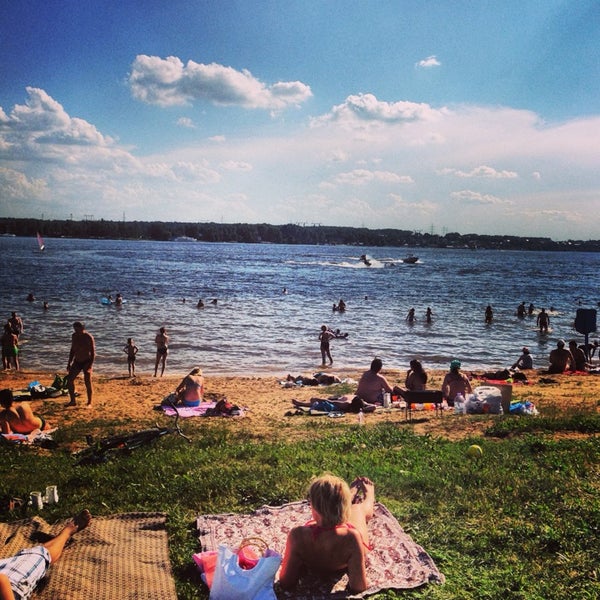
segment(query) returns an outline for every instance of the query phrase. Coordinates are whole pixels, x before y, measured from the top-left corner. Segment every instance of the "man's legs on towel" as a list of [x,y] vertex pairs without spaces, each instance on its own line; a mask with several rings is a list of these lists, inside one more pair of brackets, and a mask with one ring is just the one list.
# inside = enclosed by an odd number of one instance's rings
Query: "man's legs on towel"
[[29,598],[38,582],[45,574],[49,565],[59,559],[67,542],[74,534],[88,526],[92,518],[90,512],[86,509],[79,513],[63,528],[59,534],[41,546],[26,549],[14,556],[0,561],[0,600],[14,600],[15,594],[24,599]]

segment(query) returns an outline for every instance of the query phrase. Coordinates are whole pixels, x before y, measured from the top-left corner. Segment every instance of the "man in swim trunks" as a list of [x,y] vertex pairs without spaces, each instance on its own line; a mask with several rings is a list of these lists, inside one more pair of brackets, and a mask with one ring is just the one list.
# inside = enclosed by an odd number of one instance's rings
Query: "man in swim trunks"
[[320,349],[322,357],[322,366],[326,366],[326,359],[329,359],[330,366],[333,362],[330,350],[330,340],[334,337],[334,333],[325,325],[321,325],[321,330],[319,335],[320,345]]
[[315,479],[309,488],[308,499],[312,513],[312,520],[302,526],[295,527],[289,532],[280,573],[279,584],[284,589],[290,589],[296,586],[304,571],[308,569],[316,574],[329,574],[345,569],[348,574],[348,591],[358,593],[367,589],[368,585],[366,573],[365,556],[370,549],[367,525],[373,516],[375,499],[374,485],[367,477],[356,478],[350,486],[340,478],[328,473]]
[[44,544],[21,550],[17,555],[0,560],[0,600],[28,600],[39,582],[45,575],[50,565],[56,562],[61,556],[65,546],[72,536],[88,526],[92,518],[88,510],[84,509],[79,513],[63,528],[59,534]]
[[95,341],[92,335],[85,330],[85,325],[78,321],[73,323],[74,332],[72,335],[72,340],[67,367],[68,374],[67,379],[67,385],[70,397],[70,401],[66,406],[76,406],[74,382],[79,373],[83,371],[85,384],[87,395],[87,406],[91,405],[93,393],[92,382],[92,371],[95,358]]
[[158,366],[161,365],[161,377],[163,376],[165,368],[168,351],[168,347],[169,339],[165,327],[161,327],[158,333],[155,338],[155,343],[157,348],[156,353],[154,376],[155,378],[157,376]]
[[550,352],[549,357],[549,366],[548,373],[557,374],[565,372],[565,371],[570,364],[573,370],[575,365],[571,352],[565,348],[565,344],[564,340],[560,339],[557,342],[557,347]]
[[35,416],[29,403],[24,401],[15,406],[12,390],[8,389],[4,389],[0,391],[0,406],[4,409],[0,411],[0,426],[3,434],[16,433],[27,435],[38,429],[40,430],[49,429],[46,421],[41,417]]
[[375,358],[372,362],[369,370],[364,372],[359,381],[356,394],[361,399],[370,404],[382,403],[383,398],[382,395],[385,392],[392,394],[399,394],[401,390],[396,387],[392,388],[385,377],[380,374],[383,364],[380,358]]

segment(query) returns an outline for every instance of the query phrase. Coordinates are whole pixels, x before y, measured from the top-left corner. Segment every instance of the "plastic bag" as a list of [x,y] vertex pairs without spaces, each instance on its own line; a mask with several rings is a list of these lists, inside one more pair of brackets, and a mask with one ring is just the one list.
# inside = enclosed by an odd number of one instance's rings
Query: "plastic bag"
[[219,547],[215,570],[210,591],[210,600],[277,600],[273,587],[275,575],[281,563],[282,556],[272,550],[267,549],[263,556],[259,557],[252,568],[246,569],[240,566],[238,553],[221,544]]
[[533,402],[527,401],[523,402],[516,402],[511,404],[510,409],[510,414],[519,415],[535,415],[539,414],[538,411]]

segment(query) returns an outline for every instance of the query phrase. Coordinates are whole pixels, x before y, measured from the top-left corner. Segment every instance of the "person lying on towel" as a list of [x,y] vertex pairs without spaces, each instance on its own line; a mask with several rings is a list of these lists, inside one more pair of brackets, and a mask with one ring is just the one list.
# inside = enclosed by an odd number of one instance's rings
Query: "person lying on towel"
[[374,484],[366,477],[356,478],[349,486],[343,479],[331,474],[325,474],[312,481],[307,495],[313,518],[303,526],[295,527],[289,532],[281,568],[279,583],[282,589],[294,588],[306,570],[317,575],[333,573],[343,570],[347,570],[349,591],[356,594],[367,589],[368,585],[366,576],[365,555],[372,548],[369,544],[367,524],[373,515],[375,499]]

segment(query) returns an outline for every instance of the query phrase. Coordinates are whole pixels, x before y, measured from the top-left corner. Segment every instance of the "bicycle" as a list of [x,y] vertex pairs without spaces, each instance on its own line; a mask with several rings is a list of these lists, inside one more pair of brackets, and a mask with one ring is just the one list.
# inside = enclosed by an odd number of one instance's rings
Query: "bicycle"
[[183,433],[179,425],[180,414],[176,407],[171,401],[167,404],[176,411],[175,422],[174,427],[160,427],[157,425],[151,428],[129,433],[110,436],[97,440],[90,435],[85,436],[88,447],[76,453],[77,458],[76,465],[92,465],[107,462],[110,455],[117,452],[128,453],[135,449],[148,444],[161,437],[170,434],[176,434],[185,439],[190,443],[193,441]]

